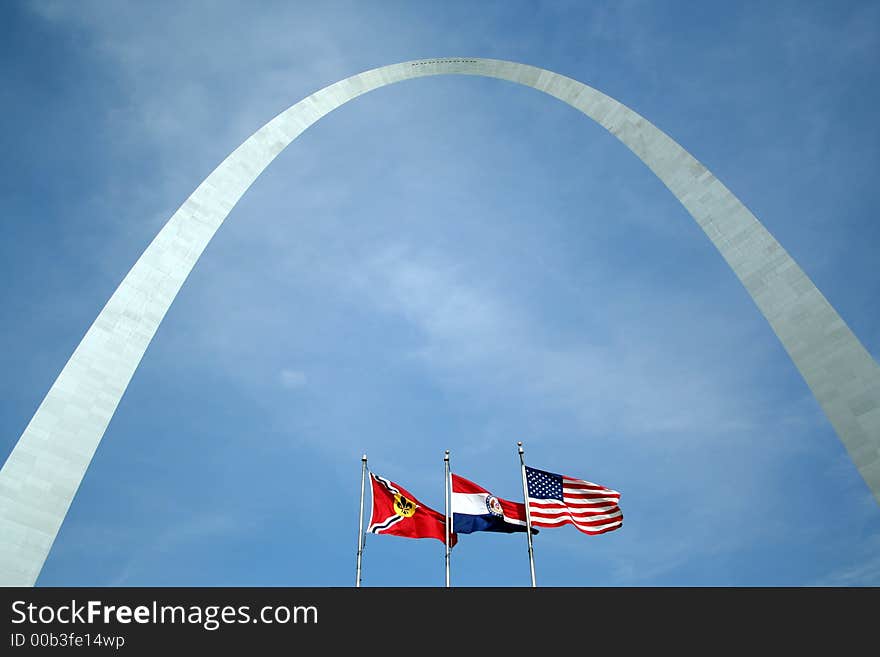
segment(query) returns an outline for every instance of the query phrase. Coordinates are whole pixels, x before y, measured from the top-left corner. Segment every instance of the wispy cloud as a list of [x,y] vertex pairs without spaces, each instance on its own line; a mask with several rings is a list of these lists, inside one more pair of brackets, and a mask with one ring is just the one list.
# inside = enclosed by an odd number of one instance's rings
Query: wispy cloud
[[[463,265],[438,255],[399,245],[379,253],[357,270],[356,286],[383,311],[399,315],[418,327],[423,337],[421,346],[410,355],[425,364],[434,374],[453,384],[479,388],[486,394],[509,394],[547,408],[564,409],[593,431],[635,434],[678,432],[684,435],[711,427],[712,433],[749,428],[751,420],[743,414],[749,399],[723,389],[700,364],[704,354],[665,353],[653,343],[602,324],[602,339],[559,340],[527,309],[518,306],[514,298],[490,284],[482,283]],[[597,309],[608,304],[645,304],[645,299],[596,299]],[[673,299],[667,305],[686,302]]]
[[848,565],[836,569],[815,581],[813,586],[880,586],[880,534],[876,534],[866,538],[857,550],[857,554]]
[[287,369],[282,369],[279,374],[279,379],[281,384],[284,388],[293,389],[305,386],[307,382],[307,377],[305,373],[297,370]]
[[197,516],[181,521],[159,533],[147,544],[141,546],[132,554],[128,554],[122,570],[109,580],[106,586],[122,586],[131,585],[132,580],[138,580],[144,568],[149,568],[154,560],[161,561],[170,553],[185,546],[199,545],[205,541],[216,542],[246,531],[250,528],[239,519],[224,515],[214,515],[210,516]]

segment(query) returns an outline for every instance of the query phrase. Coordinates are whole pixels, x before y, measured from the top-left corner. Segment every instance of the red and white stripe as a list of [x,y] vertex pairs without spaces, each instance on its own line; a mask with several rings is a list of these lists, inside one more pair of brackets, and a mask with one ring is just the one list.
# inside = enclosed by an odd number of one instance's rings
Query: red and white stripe
[[572,523],[578,530],[591,535],[600,534],[614,530],[622,526],[623,516],[619,504],[620,493],[597,484],[569,477],[563,475],[563,501],[529,497],[529,510],[532,525],[538,527],[556,527]]

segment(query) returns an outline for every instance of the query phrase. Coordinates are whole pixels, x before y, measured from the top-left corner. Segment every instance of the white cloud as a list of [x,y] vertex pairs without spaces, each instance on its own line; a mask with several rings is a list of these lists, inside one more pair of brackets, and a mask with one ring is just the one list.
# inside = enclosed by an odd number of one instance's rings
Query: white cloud
[[857,558],[851,559],[850,563],[843,567],[834,570],[814,583],[815,586],[832,586],[836,587],[859,586],[880,586],[880,535],[873,535],[865,540],[863,545],[860,549]]
[[307,382],[307,377],[305,373],[297,370],[284,369],[279,372],[279,379],[283,387],[290,389],[299,388],[305,386]]
[[[423,341],[421,348],[410,354],[428,366],[433,373],[450,384],[479,388],[489,396],[505,390],[546,409],[565,410],[593,430],[639,434],[703,430],[715,432],[749,426],[745,397],[723,388],[704,366],[704,356],[696,345],[693,353],[671,353],[628,332],[627,327],[601,326],[601,333],[611,337],[562,342],[549,335],[546,324],[504,292],[478,280],[465,265],[451,263],[442,256],[421,253],[401,245],[382,252],[360,268],[356,284],[384,312],[399,314],[421,330]],[[632,300],[617,300],[620,305],[643,303]],[[674,327],[682,333],[687,341],[686,327]],[[612,313],[604,322],[614,322]],[[611,300],[599,299],[597,306]]]
[[140,575],[140,571],[149,567],[153,561],[182,546],[197,544],[206,541],[216,541],[245,533],[254,529],[252,521],[226,515],[194,516],[186,522],[177,523],[156,536],[150,545],[140,546],[124,564],[122,570],[111,579],[108,586],[126,586]]

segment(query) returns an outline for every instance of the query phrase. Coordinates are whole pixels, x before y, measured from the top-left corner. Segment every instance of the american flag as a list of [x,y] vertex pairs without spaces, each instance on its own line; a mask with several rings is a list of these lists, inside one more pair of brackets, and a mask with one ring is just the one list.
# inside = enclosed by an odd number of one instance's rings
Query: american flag
[[622,526],[623,516],[618,504],[620,493],[600,485],[566,476],[526,467],[529,509],[532,526],[543,527],[557,527],[567,524],[573,524],[578,530],[591,535],[599,534],[615,530]]

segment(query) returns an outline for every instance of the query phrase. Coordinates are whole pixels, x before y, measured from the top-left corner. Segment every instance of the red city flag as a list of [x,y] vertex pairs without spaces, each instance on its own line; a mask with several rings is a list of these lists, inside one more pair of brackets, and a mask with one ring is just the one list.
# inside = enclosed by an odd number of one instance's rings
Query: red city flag
[[[399,485],[371,472],[372,497],[373,501],[368,531],[377,534],[387,534],[411,538],[435,538],[445,543],[445,516],[418,501],[415,497]],[[456,534],[450,533],[450,546],[456,545],[457,539]]]

